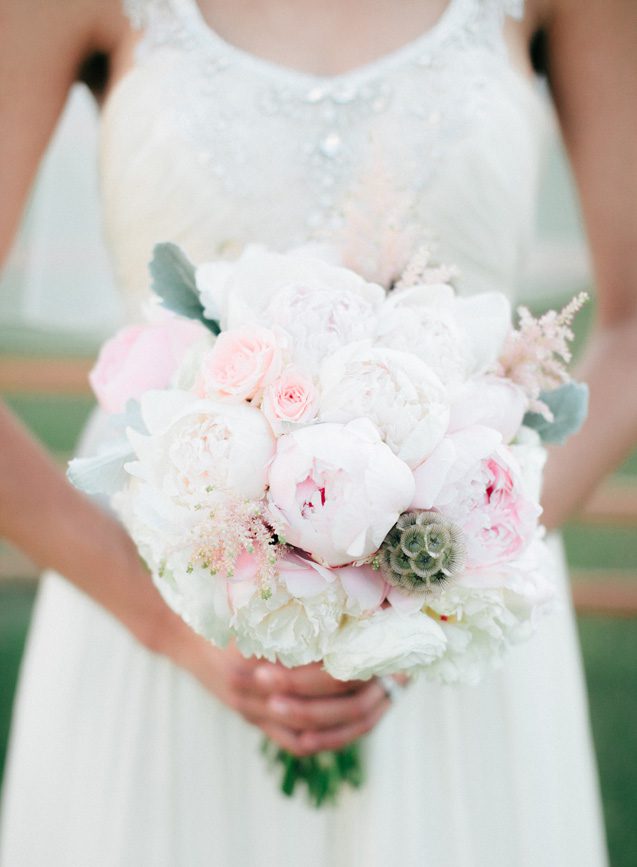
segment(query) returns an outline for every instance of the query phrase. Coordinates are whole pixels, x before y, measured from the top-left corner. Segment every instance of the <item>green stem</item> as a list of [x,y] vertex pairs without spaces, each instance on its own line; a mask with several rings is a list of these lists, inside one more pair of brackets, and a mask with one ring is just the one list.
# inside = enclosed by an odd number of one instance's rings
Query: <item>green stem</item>
[[356,789],[362,785],[363,777],[360,742],[355,742],[339,751],[325,751],[306,757],[297,757],[278,746],[268,739],[264,739],[261,749],[271,766],[280,770],[281,776],[280,789],[286,796],[291,797],[299,784],[306,787],[309,802],[317,808],[327,804],[336,804],[341,790],[346,785]]

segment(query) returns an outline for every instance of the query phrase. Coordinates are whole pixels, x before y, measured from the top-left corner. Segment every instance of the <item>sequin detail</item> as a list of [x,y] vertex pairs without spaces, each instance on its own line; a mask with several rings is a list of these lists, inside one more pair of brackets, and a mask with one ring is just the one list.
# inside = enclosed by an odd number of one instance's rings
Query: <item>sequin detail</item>
[[[332,77],[316,77],[267,62],[226,43],[207,26],[194,0],[124,0],[128,14],[145,31],[138,48],[138,63],[168,63],[170,70],[160,108],[163,123],[170,123],[193,151],[193,156],[211,182],[219,184],[227,195],[242,201],[246,207],[271,199],[276,209],[276,190],[292,183],[306,201],[304,224],[298,231],[299,241],[310,235],[322,236],[340,225],[348,192],[368,174],[377,171],[385,152],[404,166],[419,167],[408,174],[419,180],[410,192],[417,197],[437,172],[447,153],[486,110],[505,50],[502,35],[504,7],[520,6],[519,0],[450,0],[449,7],[432,29],[402,49],[352,72]],[[245,105],[248,114],[256,108],[261,117],[258,138],[237,130],[237,105]],[[259,172],[262,140],[277,157],[277,166],[269,159],[266,171]]]

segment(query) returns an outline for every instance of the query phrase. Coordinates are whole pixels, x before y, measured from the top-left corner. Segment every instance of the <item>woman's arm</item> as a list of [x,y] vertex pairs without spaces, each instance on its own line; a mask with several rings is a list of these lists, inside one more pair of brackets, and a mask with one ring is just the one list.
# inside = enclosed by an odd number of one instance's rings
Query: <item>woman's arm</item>
[[[22,549],[42,568],[53,568],[111,613],[148,649],[166,655],[196,677],[205,687],[284,747],[300,755],[343,745],[371,728],[388,707],[387,697],[378,683],[344,684],[334,681],[316,665],[289,672],[278,666],[245,659],[231,648],[222,652],[195,634],[165,605],[138,556],[134,545],[120,524],[69,485],[51,459],[2,405],[0,405],[0,535]],[[40,159],[71,87],[87,58],[97,52],[120,58],[120,45],[130,43],[118,0],[59,0],[0,0],[0,263],[8,251]]]
[[578,188],[594,264],[598,300],[596,325],[577,375],[590,384],[590,416],[582,432],[551,454],[546,470],[544,500],[546,524],[550,527],[558,526],[583,504],[599,483],[637,444],[637,4],[632,0],[551,0],[546,25],[549,48],[549,71],[555,102]]

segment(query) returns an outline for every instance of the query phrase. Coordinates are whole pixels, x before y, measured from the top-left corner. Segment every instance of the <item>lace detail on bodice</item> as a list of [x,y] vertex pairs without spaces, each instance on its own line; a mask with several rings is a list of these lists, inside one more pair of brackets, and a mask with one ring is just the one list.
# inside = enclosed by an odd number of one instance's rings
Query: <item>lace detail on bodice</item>
[[312,239],[330,237],[342,230],[351,198],[381,175],[386,174],[398,195],[413,202],[411,217],[441,239],[441,252],[468,271],[480,272],[483,283],[505,283],[519,260],[518,244],[531,219],[541,126],[538,96],[510,63],[503,35],[504,15],[522,11],[520,0],[452,0],[431,29],[392,53],[343,74],[322,78],[259,58],[225,41],[205,22],[196,0],[123,0],[133,23],[142,29],[134,69],[117,85],[105,107],[102,140],[102,168],[107,228],[127,286],[141,283],[150,248],[158,239],[181,242],[194,258],[231,253],[256,240],[282,249]]
[[[189,94],[177,111],[180,131],[196,147],[198,162],[216,177],[228,194],[248,201],[265,193],[257,177],[249,170],[251,142],[245,148],[236,133],[235,118],[227,116],[217,96],[229,78],[235,82],[238,70],[257,79],[247,100],[254,98],[265,126],[305,130],[303,136],[293,143],[293,164],[302,164],[312,205],[305,216],[306,228],[314,232],[340,224],[343,187],[356,173],[377,172],[387,141],[383,142],[375,119],[393,106],[394,116],[400,120],[401,136],[412,127],[420,155],[427,154],[427,164],[414,176],[410,194],[417,197],[435,171],[440,157],[487,106],[490,97],[485,66],[476,69],[475,50],[501,60],[504,49],[501,33],[502,2],[490,0],[451,0],[447,9],[429,31],[403,47],[360,68],[341,75],[322,77],[299,72],[261,59],[232,46],[216,35],[205,21],[195,0],[127,0],[130,14],[146,30],[138,50],[138,61],[142,64],[158,50],[180,51],[182,61],[175,66],[169,86],[176,94]],[[376,140],[365,164],[361,166],[362,140],[371,135]],[[407,67],[411,74],[410,88],[405,89],[402,74]],[[392,141],[391,152],[394,161],[395,145]]]

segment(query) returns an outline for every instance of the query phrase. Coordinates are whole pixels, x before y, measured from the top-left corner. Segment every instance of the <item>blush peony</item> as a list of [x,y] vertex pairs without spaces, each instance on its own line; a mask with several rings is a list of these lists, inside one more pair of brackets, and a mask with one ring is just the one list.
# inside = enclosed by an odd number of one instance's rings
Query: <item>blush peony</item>
[[139,399],[146,390],[167,387],[190,348],[207,336],[207,330],[197,322],[166,314],[151,323],[126,326],[110,339],[105,342],[100,351],[95,365],[89,375],[89,381],[101,407],[109,413],[123,412],[129,399]]
[[282,436],[277,442],[277,450],[269,470],[269,511],[276,530],[288,542],[312,555],[314,559],[328,566],[339,566],[367,557],[379,547],[385,536],[412,499],[414,491],[413,475],[408,466],[383,443],[374,425],[366,419],[358,419],[346,424],[316,424]]
[[416,495],[413,502],[424,508],[435,508],[461,529],[465,548],[467,569],[506,562],[520,555],[534,537],[541,509],[525,481],[524,474],[512,450],[503,444],[492,447],[499,435],[490,429],[476,427],[448,437],[416,473]]

